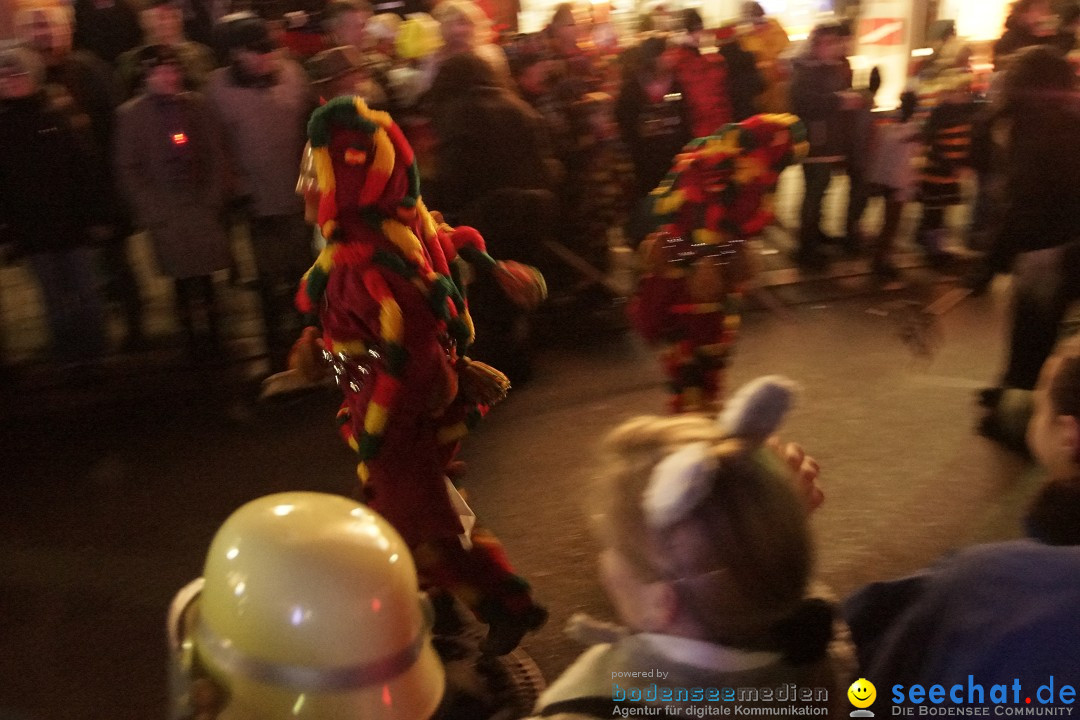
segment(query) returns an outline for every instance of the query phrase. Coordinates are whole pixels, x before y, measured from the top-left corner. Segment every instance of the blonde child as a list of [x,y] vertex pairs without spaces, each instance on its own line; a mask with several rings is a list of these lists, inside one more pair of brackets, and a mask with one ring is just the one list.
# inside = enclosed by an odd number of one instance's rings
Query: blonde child
[[[841,644],[830,641],[834,632],[831,606],[821,599],[808,599],[808,585],[814,559],[806,516],[823,498],[816,485],[817,465],[795,445],[783,447],[769,439],[791,402],[791,383],[781,378],[762,378],[736,394],[719,422],[699,415],[637,418],[616,429],[606,442],[606,469],[600,482],[596,521],[605,547],[600,557],[602,583],[625,627],[603,626],[575,617],[570,631],[600,642],[581,656],[539,699],[536,716],[566,719],[609,717],[628,708],[653,708],[681,716],[690,705],[735,706],[734,688],[809,688],[815,706],[838,709],[850,677],[839,667]],[[739,705],[788,706],[776,693],[773,700],[743,701]],[[804,697],[792,697],[793,704],[808,704]]]

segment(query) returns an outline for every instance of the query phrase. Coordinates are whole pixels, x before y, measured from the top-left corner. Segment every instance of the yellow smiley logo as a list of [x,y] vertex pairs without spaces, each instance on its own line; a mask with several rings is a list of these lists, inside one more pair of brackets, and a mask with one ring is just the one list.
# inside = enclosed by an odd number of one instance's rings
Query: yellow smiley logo
[[850,703],[857,708],[866,708],[873,704],[876,698],[876,688],[872,683],[864,678],[860,678],[851,684],[847,692]]

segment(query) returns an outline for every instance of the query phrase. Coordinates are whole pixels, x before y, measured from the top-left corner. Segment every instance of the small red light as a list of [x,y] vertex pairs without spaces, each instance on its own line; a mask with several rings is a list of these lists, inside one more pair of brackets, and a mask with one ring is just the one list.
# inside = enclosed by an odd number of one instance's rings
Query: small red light
[[179,132],[181,133],[175,133],[171,136],[173,144],[177,146],[182,146],[187,144],[188,139],[185,133]]

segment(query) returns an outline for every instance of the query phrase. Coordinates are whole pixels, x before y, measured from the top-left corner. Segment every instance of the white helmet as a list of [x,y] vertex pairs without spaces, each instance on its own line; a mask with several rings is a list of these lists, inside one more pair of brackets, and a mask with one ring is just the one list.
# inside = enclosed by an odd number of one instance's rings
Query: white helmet
[[266,496],[244,505],[225,521],[213,540],[205,566],[202,592],[193,600],[178,595],[170,621],[187,627],[175,633],[176,648],[188,656],[188,679],[203,675],[222,691],[218,720],[428,720],[439,705],[445,686],[443,667],[430,642],[430,616],[419,592],[414,563],[400,535],[381,516],[346,498],[321,493],[297,492]]

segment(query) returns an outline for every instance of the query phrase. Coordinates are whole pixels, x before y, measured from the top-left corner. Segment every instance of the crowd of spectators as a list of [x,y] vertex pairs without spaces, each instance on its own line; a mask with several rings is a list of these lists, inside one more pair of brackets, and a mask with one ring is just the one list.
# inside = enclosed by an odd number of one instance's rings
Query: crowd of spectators
[[[21,6],[15,17],[16,41],[0,55],[5,142],[0,158],[3,236],[18,257],[27,257],[42,289],[57,354],[86,360],[104,351],[106,308],[120,308],[127,349],[145,344],[142,298],[126,247],[133,232],[148,230],[160,273],[176,280],[177,313],[193,357],[217,352],[221,341],[214,278],[220,270],[258,291],[271,367],[281,368],[299,325],[289,297],[321,240],[306,224],[295,186],[310,111],[335,95],[353,93],[395,117],[417,152],[427,203],[451,221],[479,227],[496,254],[540,266],[556,294],[604,274],[612,242],[638,243],[650,229],[648,198],[686,142],[758,112],[794,112],[807,124],[812,151],[802,167],[806,183],[794,258],[806,270],[822,269],[834,245],[849,253],[872,252],[874,275],[885,282],[898,276],[889,259],[904,201],[920,200],[925,210],[915,239],[935,267],[949,264],[942,226],[946,207],[961,202],[961,173],[974,166],[979,180],[975,224],[1000,226],[990,190],[1007,174],[994,133],[978,131],[1002,117],[974,94],[968,51],[947,22],[937,34],[933,52],[914,77],[920,95],[895,113],[872,113],[879,78],[867,88],[853,88],[851,26],[843,23],[821,24],[796,55],[779,23],[749,1],[738,20],[707,31],[697,10],[651,12],[633,37],[619,38],[606,8],[562,3],[541,33],[502,35],[473,0],[440,0],[429,14],[375,14],[366,0],[335,0],[292,8],[275,1],[220,3],[151,0],[137,12],[124,1],[66,4],[42,1]],[[1059,54],[1075,45],[1075,9],[1053,16],[1045,0],[1020,0],[993,51],[1002,69],[1025,48],[1036,44]],[[850,193],[844,237],[831,237],[821,230],[822,199],[838,170],[848,174]],[[876,240],[862,237],[861,216],[871,196],[885,197],[888,218]],[[256,277],[242,279],[233,244],[247,237]],[[45,159],[60,153],[79,159],[59,166]],[[921,157],[923,171],[897,172]],[[79,300],[100,290],[101,300]],[[898,140],[894,124],[908,128]]]

